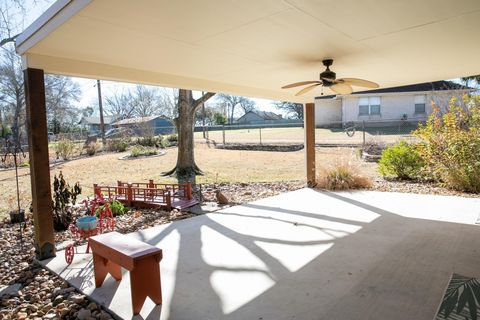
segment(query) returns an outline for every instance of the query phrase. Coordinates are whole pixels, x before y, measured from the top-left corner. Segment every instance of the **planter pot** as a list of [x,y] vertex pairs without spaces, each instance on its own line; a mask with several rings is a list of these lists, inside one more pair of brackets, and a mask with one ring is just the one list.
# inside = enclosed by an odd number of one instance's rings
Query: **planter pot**
[[10,217],[10,220],[12,224],[16,223],[20,223],[25,221],[25,211],[23,210],[18,211],[20,212],[14,211],[13,211],[9,213]]

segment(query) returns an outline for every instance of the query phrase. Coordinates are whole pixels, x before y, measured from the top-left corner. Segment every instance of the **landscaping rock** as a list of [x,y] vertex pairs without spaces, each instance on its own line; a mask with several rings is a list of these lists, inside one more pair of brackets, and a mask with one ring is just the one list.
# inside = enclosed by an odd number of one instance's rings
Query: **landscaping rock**
[[6,295],[12,296],[17,295],[18,295],[18,293],[22,287],[22,284],[18,283],[15,283],[9,286],[4,286],[0,287],[0,298]]
[[77,316],[78,319],[81,320],[86,320],[90,318],[91,316],[91,311],[87,309],[83,308],[82,309],[78,311]]

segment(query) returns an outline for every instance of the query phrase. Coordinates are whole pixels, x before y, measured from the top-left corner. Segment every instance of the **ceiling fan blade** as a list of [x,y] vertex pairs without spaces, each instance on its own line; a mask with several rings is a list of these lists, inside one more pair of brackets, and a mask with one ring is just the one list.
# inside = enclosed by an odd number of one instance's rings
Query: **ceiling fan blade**
[[337,80],[340,83],[346,83],[350,85],[363,87],[372,88],[378,88],[379,86],[378,84],[370,81],[356,78],[342,78]]
[[308,84],[319,83],[319,81],[318,80],[314,81],[308,81],[298,82],[286,85],[280,88],[284,89],[291,88],[299,86],[307,85]]
[[329,87],[331,90],[339,94],[349,94],[353,92],[353,90],[351,86],[345,83],[338,83]]
[[331,83],[335,82],[335,79],[334,78],[322,77],[321,76],[321,80],[326,80],[324,81],[333,82]]
[[301,90],[294,95],[297,96],[298,96],[306,93],[312,90],[316,87],[321,85],[321,83],[317,83],[312,85],[311,85]]

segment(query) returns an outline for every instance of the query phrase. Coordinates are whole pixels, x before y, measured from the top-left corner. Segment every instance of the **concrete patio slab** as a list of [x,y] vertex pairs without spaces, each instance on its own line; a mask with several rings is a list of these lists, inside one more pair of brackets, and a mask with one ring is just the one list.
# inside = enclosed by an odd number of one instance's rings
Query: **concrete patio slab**
[[[148,299],[139,318],[152,319],[385,319],[433,319],[452,272],[468,276],[480,277],[480,229],[475,224],[480,213],[480,199],[378,192],[323,192],[310,189],[303,189],[193,218],[151,228],[127,235],[162,248],[164,256],[161,265],[163,305],[157,307]],[[77,255],[70,266],[66,265],[62,252],[58,252],[57,257],[42,263],[121,318],[132,319],[128,273],[124,272],[124,280],[117,282],[109,276],[101,288],[94,288],[91,255]]]

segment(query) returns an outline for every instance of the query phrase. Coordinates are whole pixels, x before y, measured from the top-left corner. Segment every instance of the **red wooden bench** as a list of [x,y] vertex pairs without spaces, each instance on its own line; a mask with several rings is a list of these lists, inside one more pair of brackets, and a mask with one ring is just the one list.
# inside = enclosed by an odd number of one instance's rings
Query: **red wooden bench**
[[130,271],[130,283],[133,314],[135,315],[139,314],[146,298],[150,297],[157,305],[162,303],[160,272],[160,268],[159,264],[162,258],[162,250],[158,248],[116,232],[107,233],[88,238],[91,250],[92,248],[95,282],[96,287],[100,287],[103,283],[106,276],[109,272],[118,282],[122,279],[121,268],[122,267]]

